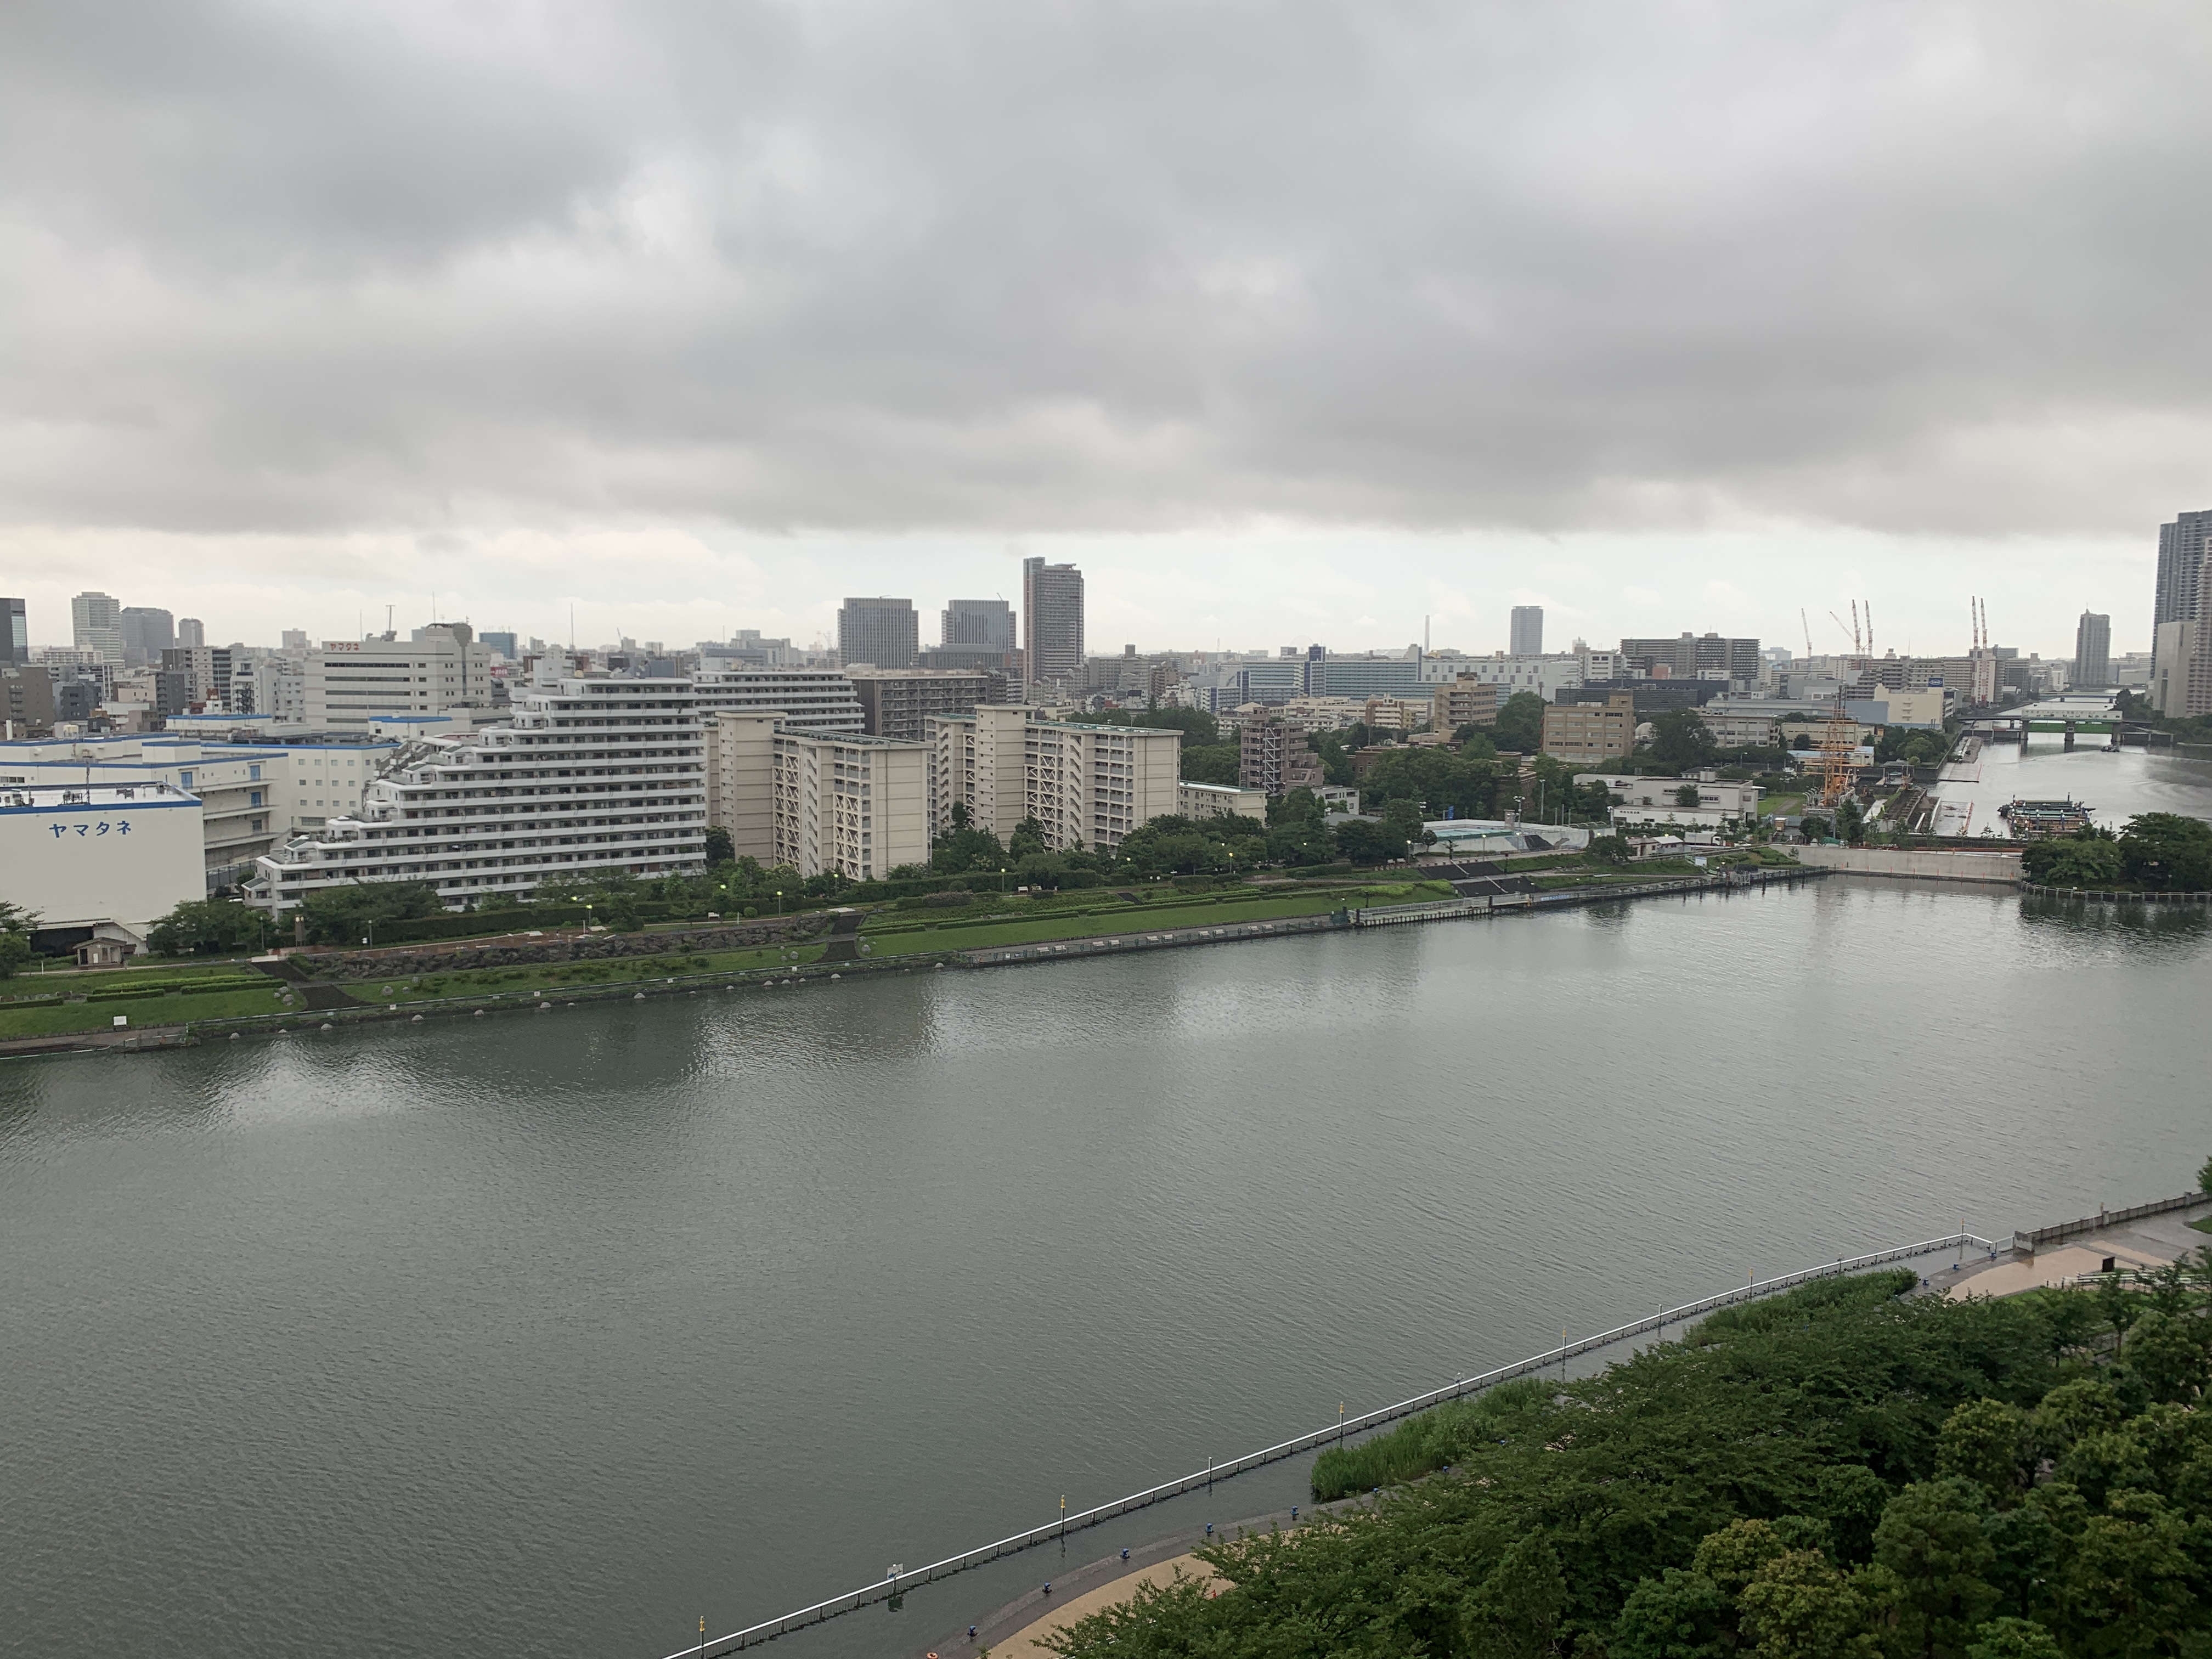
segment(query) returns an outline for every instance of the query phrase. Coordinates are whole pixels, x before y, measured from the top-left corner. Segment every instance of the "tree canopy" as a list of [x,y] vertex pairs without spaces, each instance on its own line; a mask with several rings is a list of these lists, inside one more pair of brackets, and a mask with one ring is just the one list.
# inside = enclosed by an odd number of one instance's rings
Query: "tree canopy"
[[1586,1382],[1526,1379],[1422,1414],[1361,1445],[1323,1451],[1312,1473],[1316,1499],[1386,1490],[1299,1529],[1217,1541],[1197,1552],[1227,1583],[1218,1595],[1186,1577],[1078,1621],[1045,1644],[1071,1659],[2195,1659],[2212,1633],[2212,1257],[2142,1283],[1954,1303],[1918,1296],[1911,1270],[1826,1281],[1710,1316],[1681,1340],[1644,1349]]
[[1532,755],[1540,750],[1546,699],[1534,692],[1518,691],[1509,696],[1500,707],[1491,729],[1491,736],[1498,751]]
[[1696,708],[1662,709],[1652,717],[1654,735],[1645,752],[1648,758],[1673,775],[1682,775],[1715,763],[1719,748],[1701,714]]

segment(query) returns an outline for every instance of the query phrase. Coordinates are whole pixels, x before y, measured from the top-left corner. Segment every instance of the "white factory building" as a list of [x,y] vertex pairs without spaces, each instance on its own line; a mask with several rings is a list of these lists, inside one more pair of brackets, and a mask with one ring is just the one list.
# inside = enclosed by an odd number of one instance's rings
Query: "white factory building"
[[201,801],[195,796],[159,782],[0,784],[0,897],[38,915],[36,939],[42,949],[65,948],[94,939],[117,940],[133,954],[141,949],[150,924],[184,901],[203,899]]

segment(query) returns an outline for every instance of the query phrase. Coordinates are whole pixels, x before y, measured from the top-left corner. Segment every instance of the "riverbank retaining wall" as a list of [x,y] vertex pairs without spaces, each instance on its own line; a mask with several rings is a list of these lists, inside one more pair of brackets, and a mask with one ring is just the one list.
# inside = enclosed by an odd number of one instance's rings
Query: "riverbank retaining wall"
[[2016,851],[1980,851],[1838,847],[1811,845],[1790,849],[1803,865],[1848,872],[1922,879],[1948,880],[2016,886],[2024,877],[2021,854]]

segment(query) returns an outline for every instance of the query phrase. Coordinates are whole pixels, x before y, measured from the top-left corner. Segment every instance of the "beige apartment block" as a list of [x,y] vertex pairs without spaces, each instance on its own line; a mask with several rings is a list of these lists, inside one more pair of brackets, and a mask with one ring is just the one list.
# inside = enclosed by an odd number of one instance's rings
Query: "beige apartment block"
[[1177,786],[1177,814],[1190,819],[1237,815],[1266,822],[1267,799],[1263,791],[1182,781]]
[[1390,730],[1408,733],[1431,721],[1434,705],[1431,697],[1410,698],[1390,696],[1378,696],[1367,699],[1364,707],[1364,722],[1371,730]]
[[965,805],[971,824],[1006,838],[1027,817],[1042,825],[1047,848],[1057,851],[1111,848],[1141,823],[1179,811],[1180,732],[1133,727],[1071,724],[1040,719],[1036,708],[979,706],[971,715],[930,721],[930,815],[938,834],[950,830],[954,804]]
[[722,709],[705,717],[703,723],[708,824],[730,832],[733,857],[750,857],[765,865],[775,862],[774,815],[772,806],[775,739],[781,711]]
[[1494,725],[1498,710],[1510,690],[1495,681],[1485,681],[1463,672],[1450,682],[1437,685],[1434,696],[1436,730],[1451,732],[1466,725],[1486,726]]
[[1611,758],[1622,758],[1632,754],[1637,719],[1632,694],[1617,693],[1608,696],[1605,704],[1552,704],[1545,709],[1541,740],[1542,753],[1570,763],[1598,763]]
[[882,879],[895,867],[927,863],[931,844],[927,815],[929,754],[927,745],[858,735],[777,732],[773,737],[770,793],[774,863],[794,867],[802,878],[833,871],[853,880]]

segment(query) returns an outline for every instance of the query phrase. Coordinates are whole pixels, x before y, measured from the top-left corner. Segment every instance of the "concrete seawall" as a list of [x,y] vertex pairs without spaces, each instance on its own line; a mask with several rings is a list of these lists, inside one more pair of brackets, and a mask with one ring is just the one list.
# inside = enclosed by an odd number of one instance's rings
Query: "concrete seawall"
[[1921,879],[1948,880],[2015,886],[2024,877],[2021,855],[2017,851],[1980,851],[1836,847],[1814,845],[1791,848],[1802,865],[1849,872]]

